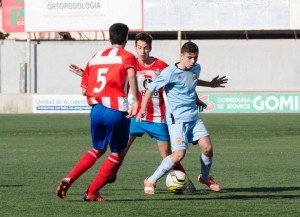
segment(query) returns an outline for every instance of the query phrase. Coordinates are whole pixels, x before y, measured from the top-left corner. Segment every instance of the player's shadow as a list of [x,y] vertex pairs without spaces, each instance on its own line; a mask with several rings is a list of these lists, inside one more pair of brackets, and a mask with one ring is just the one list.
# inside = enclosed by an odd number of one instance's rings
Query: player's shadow
[[[213,192],[208,189],[199,189],[193,193],[187,193],[179,194],[173,193],[169,191],[161,189],[157,189],[158,197],[154,197],[150,196],[146,198],[136,198],[132,199],[126,198],[122,199],[111,199],[113,200],[108,199],[108,201],[115,202],[125,201],[130,202],[156,200],[184,200],[182,201],[191,200],[244,200],[267,199],[296,199],[300,198],[300,195],[291,192],[300,191],[300,187],[250,187],[248,188],[224,188],[219,192]],[[127,191],[131,192],[138,191],[144,196],[143,189],[138,188],[138,189],[134,188],[128,189],[112,188],[107,191]],[[162,194],[168,194],[171,196],[167,198],[161,198],[158,196]],[[77,202],[80,200],[72,200],[72,202]],[[109,199],[109,192],[108,197]]]
[[222,189],[222,192],[226,193],[231,192],[256,192],[260,193],[273,192],[273,193],[287,191],[300,191],[300,187],[250,187],[248,188],[226,188]]
[[7,187],[12,188],[18,187],[22,187],[25,185],[17,184],[0,184],[0,188],[9,188]]

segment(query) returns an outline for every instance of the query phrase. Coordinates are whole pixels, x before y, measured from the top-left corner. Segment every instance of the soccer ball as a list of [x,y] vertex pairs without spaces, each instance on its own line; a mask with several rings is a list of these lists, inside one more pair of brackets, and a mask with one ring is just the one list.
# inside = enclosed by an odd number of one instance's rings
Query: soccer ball
[[171,191],[177,192],[181,192],[185,189],[188,182],[188,178],[184,172],[176,170],[174,170],[169,173],[168,174],[166,178],[166,185],[168,190]]

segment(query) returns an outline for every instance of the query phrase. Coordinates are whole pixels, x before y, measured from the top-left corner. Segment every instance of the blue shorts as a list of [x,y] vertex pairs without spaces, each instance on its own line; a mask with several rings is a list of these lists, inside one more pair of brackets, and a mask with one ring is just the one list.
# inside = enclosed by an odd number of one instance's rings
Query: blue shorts
[[177,150],[184,150],[188,149],[188,143],[192,143],[194,145],[198,144],[198,140],[199,140],[204,137],[209,135],[207,130],[202,120],[198,119],[199,120],[184,123],[172,124],[168,125],[168,127],[170,134],[171,149],[172,151],[173,152]]
[[133,118],[129,119],[131,120],[130,125],[130,135],[133,136],[141,137],[145,133],[147,133],[150,137],[155,139],[159,141],[168,141],[170,140],[169,135],[168,128],[166,124],[164,123],[160,123],[144,121],[138,122],[136,120],[134,116]]
[[127,112],[123,112],[106,107],[100,104],[95,104],[92,108],[90,115],[91,123],[91,128],[92,144],[94,149],[99,150],[104,150],[109,143],[111,151],[115,153],[121,151],[125,149],[127,145],[129,135],[129,131],[130,119],[126,118]]

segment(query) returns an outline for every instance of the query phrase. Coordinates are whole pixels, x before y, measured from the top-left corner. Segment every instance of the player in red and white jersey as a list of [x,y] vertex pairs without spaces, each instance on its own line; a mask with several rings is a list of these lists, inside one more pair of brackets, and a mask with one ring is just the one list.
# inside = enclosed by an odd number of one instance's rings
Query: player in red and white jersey
[[[151,60],[150,65],[146,65],[146,63],[142,62],[141,58],[137,58],[137,64],[136,68],[137,74],[138,88],[139,92],[138,93],[139,101],[141,102],[144,95],[148,87],[147,88],[148,83],[152,82],[161,72],[162,70],[168,66],[166,63],[161,60],[154,57],[149,57]],[[155,93],[152,99],[149,103],[147,109],[147,115],[142,119],[149,122],[162,123],[164,122],[165,110],[165,105],[163,97],[163,89],[161,89]],[[141,39],[136,43],[140,43]],[[140,104],[138,109],[139,111],[140,106]],[[142,32],[140,35],[141,36]]]
[[[100,195],[99,190],[105,186],[113,173],[117,169],[119,164],[122,160],[123,153],[126,149],[128,140],[130,122],[127,116],[134,115],[137,110],[139,100],[137,94],[138,89],[135,68],[135,56],[124,49],[127,42],[129,29],[127,25],[120,23],[115,23],[109,29],[110,40],[112,47],[95,54],[88,63],[83,74],[81,85],[82,89],[82,94],[87,96],[88,103],[92,106],[90,114],[92,143],[93,148],[85,153],[75,166],[64,179],[62,179],[56,190],[56,194],[61,198],[65,198],[67,191],[76,180],[90,168],[94,165],[97,160],[106,152],[108,145],[111,152],[107,159],[102,163],[97,175],[87,189],[84,195],[84,201],[91,201],[102,202],[106,200]],[[132,114],[128,114],[128,85],[130,85],[131,91],[135,100]]]
[[81,86],[86,90],[86,94],[89,105],[99,104],[98,103],[110,108],[121,111],[127,112],[129,108],[127,99],[128,93],[128,80],[127,69],[131,68],[135,68],[135,59],[134,55],[127,51],[122,48],[117,47],[113,47],[105,50],[100,51],[95,54],[88,63],[84,71],[82,79]]

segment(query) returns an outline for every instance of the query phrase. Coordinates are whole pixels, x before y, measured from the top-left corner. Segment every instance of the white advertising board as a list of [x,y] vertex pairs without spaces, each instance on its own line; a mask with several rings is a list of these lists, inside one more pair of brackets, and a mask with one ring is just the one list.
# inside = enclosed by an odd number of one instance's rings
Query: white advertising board
[[[144,31],[179,31],[234,30],[256,30],[289,29],[289,0],[183,0],[144,0],[144,16],[145,20],[144,27]],[[299,0],[293,0],[299,2]]]
[[143,30],[143,0],[64,0],[25,0],[25,31],[28,32],[51,31],[55,32],[76,31],[107,31],[110,25],[118,22],[125,23],[129,27],[131,31],[139,31]]
[[290,29],[296,30],[298,29],[299,31],[300,27],[300,1],[298,0],[290,0]]
[[92,107],[87,104],[87,102],[86,97],[81,95],[34,95],[33,98],[33,113],[89,113]]

